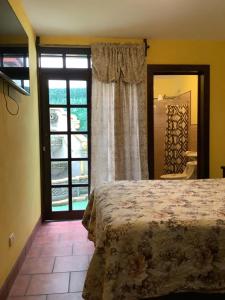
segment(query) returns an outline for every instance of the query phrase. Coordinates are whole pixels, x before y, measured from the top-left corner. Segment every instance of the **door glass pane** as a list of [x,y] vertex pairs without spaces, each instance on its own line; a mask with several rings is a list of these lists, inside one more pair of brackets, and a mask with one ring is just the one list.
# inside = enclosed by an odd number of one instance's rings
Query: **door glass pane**
[[58,187],[56,188],[52,188],[51,192],[52,196],[52,211],[68,211],[69,209],[69,199],[68,188],[63,187],[59,188]]
[[87,131],[87,108],[72,108],[71,111],[71,117],[70,115],[71,123],[71,131]]
[[28,80],[24,80],[24,89],[29,92],[30,90],[30,81]]
[[46,54],[41,54],[41,68],[63,68],[63,59],[62,54],[50,54],[52,55]]
[[51,164],[51,184],[54,185],[67,185],[68,183],[68,162],[66,161],[52,161]]
[[88,187],[73,187],[72,190],[72,209],[75,210],[85,210],[88,202]]
[[13,83],[14,82],[19,86],[21,87],[22,85],[22,81],[17,79],[13,79]]
[[51,157],[52,159],[59,158],[68,158],[68,139],[67,135],[61,135],[57,134],[59,135],[52,135],[50,136],[51,148]]
[[87,138],[87,134],[72,134],[71,137],[71,154],[72,158],[87,158],[88,149]]
[[50,108],[50,131],[67,131],[67,109],[65,108],[60,108],[56,107],[58,108]]
[[4,54],[3,57],[3,67],[25,67],[24,63],[24,59],[23,57],[18,55]]
[[72,184],[88,184],[88,162],[86,161],[73,161],[72,164]]
[[66,80],[50,80],[48,81],[49,89],[49,104],[54,105],[65,105],[67,102],[66,84]]
[[73,104],[77,104],[86,105],[87,103],[87,82],[85,81],[80,81],[74,80],[76,81],[70,81],[70,103]]
[[88,60],[86,55],[66,55],[66,68],[88,68]]

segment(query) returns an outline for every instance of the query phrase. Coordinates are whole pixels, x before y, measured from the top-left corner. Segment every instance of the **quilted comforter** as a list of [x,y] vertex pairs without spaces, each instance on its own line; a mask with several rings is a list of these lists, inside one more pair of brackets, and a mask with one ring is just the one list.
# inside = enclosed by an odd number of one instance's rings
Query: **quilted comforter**
[[162,181],[158,180],[150,181],[121,181],[105,184],[95,189],[92,193],[83,220],[83,224],[88,231],[88,236],[95,244],[95,251],[88,270],[83,292],[84,300],[135,300],[161,296],[172,292],[189,291],[206,291],[211,292],[225,291],[225,179],[207,179],[203,180]]

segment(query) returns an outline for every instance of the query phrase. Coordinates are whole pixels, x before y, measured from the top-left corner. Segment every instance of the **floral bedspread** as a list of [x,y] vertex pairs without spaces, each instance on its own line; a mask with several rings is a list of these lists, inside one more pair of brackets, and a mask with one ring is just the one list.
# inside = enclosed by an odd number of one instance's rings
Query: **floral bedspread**
[[207,179],[203,180],[162,181],[158,180],[150,181],[121,181],[105,184],[93,191],[83,218],[83,225],[88,229],[89,239],[94,241],[96,247],[88,270],[83,292],[84,300],[134,300],[155,297],[167,294],[171,292],[190,291],[208,291],[212,292],[225,291],[225,179]]

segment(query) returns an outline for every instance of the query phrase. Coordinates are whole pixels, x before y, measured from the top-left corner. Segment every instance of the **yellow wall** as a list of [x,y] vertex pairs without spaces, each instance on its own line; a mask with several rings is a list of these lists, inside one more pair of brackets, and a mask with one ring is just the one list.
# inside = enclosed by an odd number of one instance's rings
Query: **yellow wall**
[[197,124],[197,116],[198,94],[198,76],[196,75],[156,75],[158,76],[154,76],[154,98],[157,98],[160,94],[161,96],[165,95],[170,97],[172,96],[176,96],[180,95],[189,91],[191,91],[191,124],[193,125]]
[[[12,90],[14,96],[20,107],[19,115],[14,117],[7,113],[2,92],[3,85],[0,79],[0,180],[0,287],[1,287],[20,253],[40,216],[40,181],[39,158],[39,135],[38,110],[36,63],[35,36],[27,18],[23,13],[23,9],[19,0],[9,0],[23,25],[29,37],[30,71],[31,95],[25,96]],[[16,236],[16,241],[13,247],[8,248],[8,237],[11,232],[14,232]],[[11,110],[15,109],[15,104],[9,100]]]
[[223,101],[225,93],[225,41],[165,41],[155,40],[151,42],[151,47],[148,58],[148,62],[152,64],[210,64],[210,177],[221,177],[222,175],[220,168],[221,165],[225,164],[225,140],[224,136],[225,132],[225,124],[224,120],[225,114],[225,101]]
[[[17,94],[17,99],[20,105],[20,112],[18,117],[12,117],[7,114],[1,92],[0,96],[0,139],[1,143],[0,152],[0,164],[1,168],[0,177],[0,206],[0,286],[1,286],[19,254],[40,215],[39,143],[36,68],[35,39],[32,29],[25,15],[21,6],[21,0],[10,0],[23,24],[29,36],[30,45],[31,85],[31,96],[28,97]],[[210,173],[211,177],[221,177],[220,165],[225,164],[225,124],[224,120],[225,114],[225,103],[224,99],[225,91],[225,42],[215,41],[171,41],[153,40],[149,42],[151,47],[148,53],[147,62],[150,64],[210,64],[211,69],[210,90]],[[141,42],[141,39],[118,39],[62,37],[43,37],[41,39],[42,44],[88,45],[94,42]],[[10,249],[8,247],[8,236],[10,232],[15,232],[16,236],[16,243],[14,247]]]
[[[150,48],[148,51],[147,64],[206,64],[210,65],[210,146],[210,177],[222,177],[220,166],[225,164],[225,103],[224,99],[225,95],[225,41],[188,41],[166,40],[149,40]],[[43,36],[41,39],[41,43],[45,44],[86,45],[96,42],[141,42],[141,39],[121,39],[74,37],[52,37]]]

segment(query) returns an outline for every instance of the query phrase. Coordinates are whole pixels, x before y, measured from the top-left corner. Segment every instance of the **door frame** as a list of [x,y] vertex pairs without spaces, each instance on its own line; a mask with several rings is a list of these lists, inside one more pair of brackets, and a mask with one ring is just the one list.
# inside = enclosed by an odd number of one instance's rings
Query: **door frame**
[[210,106],[210,65],[180,65],[158,64],[148,64],[147,69],[147,90],[148,112],[148,158],[149,178],[154,180],[154,104],[154,75],[198,75],[198,113],[197,136],[197,147],[198,159],[197,178],[209,178],[209,140]]
[[[47,96],[47,81],[49,78],[56,80],[70,80],[71,78],[74,80],[86,80],[90,83],[87,89],[87,95],[88,103],[87,101],[88,111],[88,130],[89,134],[88,147],[88,155],[89,161],[88,165],[89,183],[89,188],[90,188],[91,148],[91,74],[90,65],[87,69],[76,69],[76,73],[74,69],[56,68],[58,69],[50,68],[38,68],[38,76],[39,98],[39,113],[40,135],[40,145],[41,167],[41,204],[41,211],[42,221],[55,220],[73,220],[82,219],[84,211],[79,210],[52,212],[50,210],[49,201],[50,193],[48,183],[51,181],[50,176],[50,143],[49,138],[50,132],[48,120],[48,112],[46,109],[46,103],[43,101],[48,98]],[[59,48],[54,47],[50,48],[46,47],[47,48],[39,48],[38,59],[39,59],[41,53],[69,53],[82,54],[82,52],[90,57],[90,49],[81,49]],[[67,94],[69,94],[68,87],[67,88]],[[68,119],[69,114],[67,116]]]

